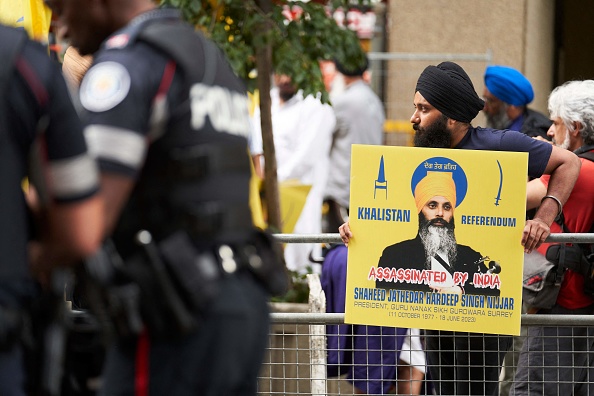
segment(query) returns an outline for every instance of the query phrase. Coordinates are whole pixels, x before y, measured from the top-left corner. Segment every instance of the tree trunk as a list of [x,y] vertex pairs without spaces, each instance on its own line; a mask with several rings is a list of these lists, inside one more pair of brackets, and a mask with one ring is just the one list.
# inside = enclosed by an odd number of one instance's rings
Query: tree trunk
[[[257,78],[257,83],[260,99],[261,128],[262,134],[263,150],[265,162],[264,172],[266,176],[264,180],[267,216],[268,227],[274,232],[281,232],[281,226],[280,201],[279,196],[277,174],[277,168],[273,138],[271,114],[270,82],[272,59],[272,49],[270,43],[266,43],[263,47],[258,48],[256,52]],[[271,0],[257,0],[257,3],[264,13],[271,14],[273,5]],[[270,28],[269,24],[265,23],[260,28],[260,35],[266,35]]]

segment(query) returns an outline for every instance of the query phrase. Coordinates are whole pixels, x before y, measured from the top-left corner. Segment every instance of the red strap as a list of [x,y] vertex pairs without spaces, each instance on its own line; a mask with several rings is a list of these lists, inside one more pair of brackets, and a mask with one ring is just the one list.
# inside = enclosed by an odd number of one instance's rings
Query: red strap
[[159,88],[155,97],[159,97],[166,94],[170,87],[174,76],[176,68],[176,64],[174,61],[170,60],[167,64],[163,73],[162,79]]
[[145,329],[140,335],[137,340],[136,361],[135,368],[136,366],[135,379],[135,396],[148,396],[149,378],[149,373],[150,363],[149,359],[150,349],[150,342],[148,333]]
[[[33,68],[31,66],[22,56],[18,56],[15,62],[15,66],[18,72],[23,78],[34,96],[44,115],[38,120],[36,133],[40,142],[39,150],[40,160],[44,163],[48,162],[48,154],[46,136],[44,132],[50,119],[48,114],[45,114],[45,108],[49,101],[49,94],[44,85]],[[50,169],[44,166],[44,180],[49,191],[51,187],[48,182],[52,179],[48,175]]]
[[26,81],[40,106],[43,107],[47,104],[48,100],[48,93],[36,74],[28,63],[22,57],[18,57],[16,61],[16,68]]
[[[148,333],[146,329],[139,335],[137,343],[136,360],[135,365],[136,369],[135,376],[135,396],[148,396],[149,392],[150,348],[150,342]],[[176,66],[175,62],[169,61],[165,68],[160,85],[154,100],[157,100],[166,94],[169,89],[175,74]]]
[[166,96],[172,83],[176,69],[176,63],[171,59],[166,65],[162,75],[161,82],[152,102],[152,114],[149,122],[150,126],[150,130],[146,137],[148,144],[159,137],[164,133],[163,126],[163,122],[162,118],[166,116]]

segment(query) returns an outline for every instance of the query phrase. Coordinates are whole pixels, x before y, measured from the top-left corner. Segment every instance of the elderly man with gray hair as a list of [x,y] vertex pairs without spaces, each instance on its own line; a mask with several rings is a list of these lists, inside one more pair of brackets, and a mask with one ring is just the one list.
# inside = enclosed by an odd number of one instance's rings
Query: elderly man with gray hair
[[[594,329],[590,327],[568,327],[540,326],[530,328],[520,356],[512,395],[566,395],[594,394],[594,373],[593,356],[591,352],[594,348]],[[562,211],[562,220],[551,225],[551,232],[589,232],[594,222],[594,122],[594,80],[568,82],[554,89],[550,95],[548,107],[553,124],[547,132],[554,145],[573,152],[581,157],[582,166],[576,183]],[[540,309],[536,314],[556,314],[561,315],[594,314],[594,281],[583,275],[578,270],[567,269],[564,273],[560,290],[555,305],[549,309]],[[527,198],[528,207],[536,207],[545,196],[550,177],[545,175],[528,183]],[[545,243],[536,249],[544,255],[551,244]]]

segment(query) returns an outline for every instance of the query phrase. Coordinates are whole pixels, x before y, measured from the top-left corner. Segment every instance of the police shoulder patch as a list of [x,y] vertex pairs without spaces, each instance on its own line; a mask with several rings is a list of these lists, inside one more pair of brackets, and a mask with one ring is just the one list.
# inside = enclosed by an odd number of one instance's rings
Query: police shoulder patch
[[125,47],[128,43],[130,38],[128,34],[118,34],[108,39],[105,45],[106,50],[107,49],[114,49],[121,48]]
[[124,66],[115,62],[108,61],[97,64],[91,68],[83,79],[80,90],[80,100],[83,107],[88,110],[94,112],[103,112],[111,109],[123,101],[129,93],[130,87],[130,75]]

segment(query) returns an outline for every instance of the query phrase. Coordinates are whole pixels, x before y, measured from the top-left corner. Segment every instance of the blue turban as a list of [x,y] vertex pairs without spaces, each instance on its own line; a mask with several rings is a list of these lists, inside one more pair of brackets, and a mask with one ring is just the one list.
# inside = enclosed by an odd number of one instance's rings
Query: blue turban
[[522,106],[531,102],[534,98],[534,94],[532,86],[529,80],[517,70],[513,68],[504,66],[488,66],[485,72],[484,79],[487,89],[497,98],[506,103],[516,106]]

